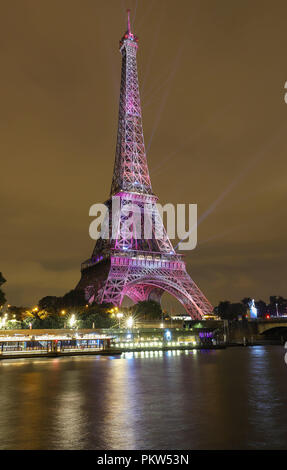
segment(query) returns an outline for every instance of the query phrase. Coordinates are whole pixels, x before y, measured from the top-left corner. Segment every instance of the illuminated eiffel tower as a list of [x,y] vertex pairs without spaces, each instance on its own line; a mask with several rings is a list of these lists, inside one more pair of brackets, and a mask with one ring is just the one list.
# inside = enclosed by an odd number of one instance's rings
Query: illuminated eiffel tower
[[[108,210],[106,219],[103,224],[110,235],[112,225],[117,237],[106,239],[102,236],[98,239],[91,257],[81,267],[82,276],[77,288],[85,290],[86,299],[90,302],[109,303],[120,306],[125,295],[135,302],[152,299],[159,301],[163,293],[167,292],[180,301],[192,318],[197,319],[212,312],[212,307],[188,274],[182,256],[175,251],[167,235],[156,205],[157,197],[153,194],[146,157],[143,133],[136,56],[138,48],[138,38],[131,32],[129,10],[128,12],[128,26],[126,32],[120,41],[120,51],[122,55],[122,63],[119,114],[116,153],[110,198],[106,203]],[[128,209],[132,203],[137,206],[141,219],[147,212],[152,228],[152,237],[146,240],[142,234],[135,234],[135,223],[129,224],[129,230],[125,229],[128,216]],[[113,202],[118,202],[118,215],[111,220],[111,210]],[[161,238],[155,235],[161,233]]]

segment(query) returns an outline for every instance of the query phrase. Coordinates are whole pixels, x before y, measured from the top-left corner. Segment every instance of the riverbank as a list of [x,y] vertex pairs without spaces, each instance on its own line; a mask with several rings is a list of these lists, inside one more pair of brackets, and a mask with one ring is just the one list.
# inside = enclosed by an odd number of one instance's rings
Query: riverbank
[[110,356],[121,355],[123,352],[116,349],[111,349],[109,350],[90,350],[84,351],[76,350],[68,351],[60,352],[62,351],[55,352],[37,351],[31,352],[33,351],[16,351],[9,353],[2,353],[0,356],[0,361],[4,360],[13,359],[39,358],[54,358],[76,356],[94,355],[99,356],[105,356],[109,355]]
[[270,346],[271,345],[278,346],[278,343],[272,342],[257,342],[252,344],[236,343],[230,343],[217,345],[177,346],[163,346],[155,348],[151,347],[139,348],[131,348],[127,347],[117,348],[111,348],[103,350],[94,349],[88,349],[84,350],[78,349],[62,351],[54,351],[50,352],[37,350],[33,351],[19,351],[7,352],[0,354],[0,360],[34,358],[56,358],[76,356],[119,356],[123,353],[167,352],[168,351],[197,351],[204,350],[208,351],[215,350],[219,350],[236,347]]
[[200,325],[191,329],[175,328],[146,328],[122,329],[60,330],[6,330],[0,332],[0,360],[11,359],[38,358],[43,357],[48,358],[89,355],[108,356],[118,356],[124,353],[134,353],[176,351],[211,350],[239,347],[274,345],[285,344],[277,340],[258,339],[253,336],[249,338],[243,337],[233,340],[226,341],[225,335],[220,335],[217,329],[207,328]]
[[139,348],[131,348],[127,347],[121,348],[109,348],[100,350],[96,349],[73,349],[61,351],[47,351],[43,350],[25,351],[16,351],[10,352],[6,351],[0,354],[0,360],[34,358],[56,358],[74,356],[83,356],[87,355],[92,356],[119,356],[123,353],[134,352],[154,352],[174,351],[211,350],[226,349],[227,345],[221,344],[223,345],[215,345],[205,346],[201,345],[195,346],[163,346],[155,348],[151,347]]

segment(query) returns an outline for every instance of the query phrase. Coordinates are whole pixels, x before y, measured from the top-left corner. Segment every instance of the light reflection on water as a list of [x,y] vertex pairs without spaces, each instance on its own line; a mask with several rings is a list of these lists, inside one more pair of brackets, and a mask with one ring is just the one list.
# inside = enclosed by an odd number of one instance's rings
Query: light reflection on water
[[275,346],[270,347],[236,348],[212,351],[157,351],[126,353],[119,357],[105,357],[91,356],[54,359],[31,359],[4,361],[0,362],[0,449],[203,449],[286,448],[287,436],[287,367],[284,361],[284,348]]

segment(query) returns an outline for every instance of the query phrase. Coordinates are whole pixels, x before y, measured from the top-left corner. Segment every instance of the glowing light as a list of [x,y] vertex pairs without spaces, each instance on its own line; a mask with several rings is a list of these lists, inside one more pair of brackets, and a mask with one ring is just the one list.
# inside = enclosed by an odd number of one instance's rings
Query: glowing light
[[250,317],[256,319],[257,317],[257,308],[255,306],[255,302],[253,298],[249,303],[250,315]]
[[171,334],[170,330],[166,330],[165,335],[166,338],[169,342],[171,339]]
[[75,316],[73,313],[71,317],[69,320],[69,324],[72,329],[76,324],[77,321]]
[[126,324],[128,328],[132,328],[134,322],[132,317],[129,317],[126,322]]
[[118,317],[119,325],[119,329],[121,326],[121,318],[124,316],[123,313],[119,312],[116,314],[117,319]]

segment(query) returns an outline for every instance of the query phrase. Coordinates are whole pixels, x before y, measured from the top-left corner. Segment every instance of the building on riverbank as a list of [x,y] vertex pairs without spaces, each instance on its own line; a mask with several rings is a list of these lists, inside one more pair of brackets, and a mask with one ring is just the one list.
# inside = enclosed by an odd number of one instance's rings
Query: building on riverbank
[[0,358],[11,357],[23,357],[37,355],[49,355],[84,354],[111,353],[134,350],[139,351],[145,350],[188,349],[207,346],[212,347],[219,343],[211,331],[204,329],[199,329],[189,330],[181,328],[158,328],[146,327],[146,328],[98,330],[2,330],[0,333]]

